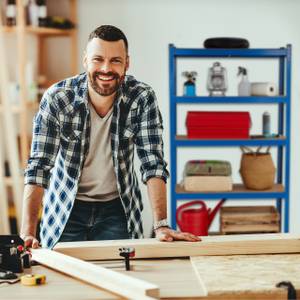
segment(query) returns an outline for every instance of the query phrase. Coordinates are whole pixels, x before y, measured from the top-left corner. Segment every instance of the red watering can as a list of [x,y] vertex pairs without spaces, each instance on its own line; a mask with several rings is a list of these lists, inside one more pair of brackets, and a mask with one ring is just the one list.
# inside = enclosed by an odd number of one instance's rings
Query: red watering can
[[[208,236],[208,230],[216,214],[220,208],[226,200],[222,199],[223,200],[219,201],[215,208],[211,212],[211,209],[207,207],[204,201],[198,200],[192,201],[188,203],[182,205],[177,209],[176,216],[177,223],[181,231],[185,232],[189,232],[194,234],[198,236]],[[188,208],[195,205],[200,205],[200,208]]]

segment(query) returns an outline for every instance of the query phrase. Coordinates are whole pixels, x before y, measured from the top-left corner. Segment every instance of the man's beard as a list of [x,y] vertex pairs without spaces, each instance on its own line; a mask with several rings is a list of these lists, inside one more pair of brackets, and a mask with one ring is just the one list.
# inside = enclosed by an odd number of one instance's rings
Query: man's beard
[[[90,85],[95,92],[99,95],[104,96],[109,96],[113,94],[117,91],[124,80],[125,76],[125,72],[124,71],[124,75],[120,76],[119,74],[112,72],[105,73],[99,72],[94,72],[93,74],[89,73],[88,72],[89,81]],[[114,83],[112,86],[109,82],[109,84],[105,84],[105,81],[101,81],[103,82],[102,86],[98,85],[97,81],[97,77],[102,75],[107,76],[112,76],[113,78]]]

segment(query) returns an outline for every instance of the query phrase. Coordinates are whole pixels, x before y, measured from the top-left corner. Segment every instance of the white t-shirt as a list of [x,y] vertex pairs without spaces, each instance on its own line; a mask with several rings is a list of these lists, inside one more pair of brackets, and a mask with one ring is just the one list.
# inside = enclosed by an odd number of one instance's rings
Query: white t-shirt
[[103,118],[99,116],[91,103],[89,103],[91,122],[90,141],[89,150],[83,168],[80,180],[76,199],[84,201],[108,201],[120,197],[117,188],[117,181],[113,165],[111,144],[110,125],[111,125],[113,106],[110,110]]

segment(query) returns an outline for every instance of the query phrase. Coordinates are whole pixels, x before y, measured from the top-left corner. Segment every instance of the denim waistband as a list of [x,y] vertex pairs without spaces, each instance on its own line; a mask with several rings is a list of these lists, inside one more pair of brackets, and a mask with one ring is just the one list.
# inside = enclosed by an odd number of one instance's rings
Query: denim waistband
[[78,200],[76,199],[74,204],[80,206],[84,207],[95,206],[106,206],[111,205],[115,203],[120,201],[120,197],[118,197],[116,198],[111,200],[105,201],[88,201]]

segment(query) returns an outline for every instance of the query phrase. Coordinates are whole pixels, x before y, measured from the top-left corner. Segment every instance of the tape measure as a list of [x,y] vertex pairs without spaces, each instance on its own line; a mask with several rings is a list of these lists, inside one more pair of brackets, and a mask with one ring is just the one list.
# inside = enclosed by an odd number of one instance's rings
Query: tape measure
[[27,286],[31,286],[44,284],[46,281],[46,277],[45,275],[37,274],[29,274],[21,276],[21,284]]

